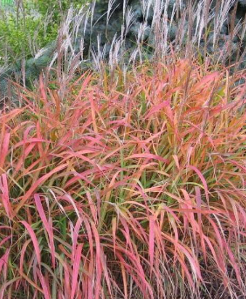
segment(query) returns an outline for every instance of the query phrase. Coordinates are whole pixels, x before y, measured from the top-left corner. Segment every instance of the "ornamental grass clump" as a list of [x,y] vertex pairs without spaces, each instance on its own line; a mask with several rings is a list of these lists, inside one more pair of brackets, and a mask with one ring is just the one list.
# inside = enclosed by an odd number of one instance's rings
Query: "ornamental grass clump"
[[19,108],[4,108],[0,116],[0,299],[9,298],[86,298],[90,299],[109,298],[168,298],[245,298],[245,267],[246,249],[245,245],[246,205],[245,181],[246,177],[245,150],[246,130],[245,95],[246,85],[240,83],[236,88],[234,83],[246,75],[240,72],[231,77],[226,70],[214,71],[209,64],[198,64],[195,60],[179,59],[173,56],[169,63],[159,62],[155,64],[145,63],[125,72],[117,68],[111,73],[105,68],[103,73],[87,72],[72,80],[60,99],[58,82],[44,82],[41,76],[38,90],[34,92],[23,89],[19,91],[19,99],[23,106]]

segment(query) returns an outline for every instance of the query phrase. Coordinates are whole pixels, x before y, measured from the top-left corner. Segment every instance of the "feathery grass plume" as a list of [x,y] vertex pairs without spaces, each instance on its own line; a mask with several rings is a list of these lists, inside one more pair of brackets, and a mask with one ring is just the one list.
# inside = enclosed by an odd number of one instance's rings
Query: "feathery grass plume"
[[226,69],[216,70],[206,61],[203,65],[195,59],[182,59],[174,53],[166,57],[166,61],[146,62],[127,69],[116,67],[110,72],[107,65],[98,72],[88,71],[79,75],[73,75],[70,82],[66,81],[66,92],[60,95],[60,78],[47,83],[40,76],[39,89],[32,91],[23,88],[19,94],[25,107],[0,112],[0,298],[79,298],[97,299],[102,298],[197,298],[223,296],[230,298],[245,297],[245,241],[246,207],[245,181],[246,177],[245,158],[245,84],[240,84],[235,88],[235,81],[245,78],[245,72],[240,71],[232,77]]
[[228,1],[222,0],[222,2],[220,6],[217,1],[216,5],[216,9],[214,19],[213,43],[213,47],[215,47],[215,44],[218,37],[219,32],[220,32],[225,21],[228,17],[228,13],[229,11],[232,7],[235,2],[234,0],[230,0]]
[[[68,11],[68,15],[60,29],[57,46],[52,59],[52,53],[48,55],[44,54],[28,61],[22,69],[26,71],[23,81],[31,82],[43,69],[46,62],[50,67],[55,64],[62,65],[62,61],[69,68],[79,63],[82,68],[96,60],[101,60],[94,57],[105,48],[104,56],[107,61],[113,48],[118,49],[119,45],[114,45],[115,41],[120,44],[120,50],[114,58],[120,66],[129,64],[129,61],[149,59],[164,59],[174,49],[182,58],[196,53],[200,60],[211,59],[216,66],[232,64],[231,72],[236,68],[243,68],[245,64],[244,35],[245,22],[235,22],[235,0],[225,1],[215,1],[205,0],[193,1],[183,0],[173,1],[156,0],[148,1],[143,0],[139,2],[142,9],[136,6],[136,2],[123,0],[122,4],[118,1],[105,2],[107,9],[100,14],[98,10],[99,4],[94,1],[91,5],[85,6],[79,10],[74,9]],[[17,73],[17,78],[22,78],[21,70],[15,67],[5,74],[0,74],[1,98],[7,94],[6,87],[6,82],[9,75],[13,80],[13,74]],[[98,47],[98,36],[100,36],[100,47]],[[111,23],[113,17],[118,22]],[[230,34],[222,33],[230,29]],[[117,28],[117,32],[111,32],[115,30],[114,24]],[[122,5],[122,11],[119,10],[119,5]],[[236,23],[234,27],[228,24]],[[233,42],[239,38],[240,42]],[[63,61],[60,55],[64,55]]]
[[108,3],[107,18],[107,22],[106,23],[108,27],[110,17],[113,12],[112,13],[113,6],[116,0],[109,0]]

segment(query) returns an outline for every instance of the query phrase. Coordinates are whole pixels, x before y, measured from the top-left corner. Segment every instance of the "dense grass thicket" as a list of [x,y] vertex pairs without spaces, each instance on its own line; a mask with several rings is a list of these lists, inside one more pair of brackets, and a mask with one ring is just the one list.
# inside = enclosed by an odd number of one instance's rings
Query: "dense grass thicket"
[[[164,35],[167,25],[160,27],[162,20],[156,3],[155,12],[159,19],[153,23],[156,30],[156,46],[153,60],[141,59],[141,31],[136,50],[129,59],[128,64],[121,60],[120,46],[124,45],[124,40],[114,40],[109,55],[109,63],[105,63],[102,52],[92,52],[94,69],[82,71],[83,64],[73,52],[72,42],[83,19],[80,15],[74,19],[72,9],[61,28],[58,40],[66,34],[71,45],[65,40],[56,51],[49,76],[43,72],[32,90],[14,83],[16,105],[6,97],[0,111],[0,299],[174,299],[224,298],[239,299],[246,298],[246,165],[245,161],[246,131],[246,98],[245,71],[223,66],[217,59],[218,55],[228,57],[228,51],[200,56],[191,41],[180,51],[176,50],[183,40],[180,36],[171,47]],[[205,25],[200,21],[194,41],[201,40]],[[229,5],[224,1],[222,12],[229,10]],[[79,22],[70,30],[75,19]],[[194,15],[190,6],[188,16]]]
[[86,72],[67,86],[65,98],[61,100],[53,84],[53,90],[49,89],[40,78],[39,90],[33,92],[23,89],[19,96],[24,108],[2,110],[0,117],[0,298],[154,298],[210,298],[209,294],[224,294],[236,299],[245,292],[245,226],[246,222],[245,165],[245,84],[234,86],[234,81],[242,77],[242,72],[231,78],[226,71],[214,71],[206,64],[200,65],[193,61],[172,57],[172,63],[143,64],[124,74],[120,69],[110,75],[105,68],[105,73]]

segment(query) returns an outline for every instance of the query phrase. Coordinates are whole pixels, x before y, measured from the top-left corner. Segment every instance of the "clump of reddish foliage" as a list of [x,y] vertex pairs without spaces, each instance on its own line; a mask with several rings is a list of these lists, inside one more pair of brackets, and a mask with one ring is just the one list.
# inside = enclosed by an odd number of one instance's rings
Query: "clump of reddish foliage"
[[87,72],[68,86],[62,102],[57,91],[49,89],[40,79],[40,87],[38,92],[23,91],[20,97],[24,107],[0,112],[0,298],[86,298],[90,299],[107,298],[198,298],[212,293],[214,288],[220,295],[225,291],[227,296],[245,295],[245,280],[243,275],[245,268],[246,183],[245,146],[246,135],[245,126],[246,115],[244,106],[246,85],[233,86],[233,81],[240,77],[230,78],[227,72],[212,71],[205,65],[200,66],[188,60],[178,60],[169,65],[159,63],[154,66],[146,63],[124,75],[119,69],[112,75]]

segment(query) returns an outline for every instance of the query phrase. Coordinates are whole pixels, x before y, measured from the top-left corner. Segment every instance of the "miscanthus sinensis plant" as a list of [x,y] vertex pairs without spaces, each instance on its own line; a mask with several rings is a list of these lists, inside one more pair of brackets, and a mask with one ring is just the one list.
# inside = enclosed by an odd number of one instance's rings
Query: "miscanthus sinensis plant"
[[119,298],[202,298],[208,296],[224,295],[234,299],[245,295],[245,226],[246,222],[245,165],[245,83],[234,87],[233,81],[246,76],[239,72],[233,80],[227,71],[214,71],[209,64],[200,65],[195,61],[172,57],[172,63],[143,64],[124,74],[122,70],[116,69],[114,76],[107,73],[87,72],[67,85],[66,96],[61,99],[55,86],[60,81],[52,83],[53,89],[48,88],[40,78],[39,88],[34,92],[23,90],[19,95],[24,107],[1,111],[0,119],[0,274],[0,298]]
[[[139,53],[127,64],[120,51],[121,39],[115,38],[107,64],[98,53],[93,52],[95,70],[81,72],[82,63],[73,51],[73,39],[76,35],[76,27],[71,26],[72,11],[60,32],[67,33],[67,39],[62,39],[51,67],[57,72],[53,78],[41,76],[35,91],[16,86],[18,93],[19,107],[5,106],[1,111],[0,120],[0,298],[84,298],[88,299],[111,298],[161,298],[245,298],[245,255],[246,196],[245,187],[246,168],[245,161],[245,72],[237,70],[230,74],[229,68],[223,67],[211,57],[198,61],[195,49],[186,47],[182,51],[170,46],[164,57],[160,46],[154,60],[141,60]],[[141,35],[135,51],[140,51]],[[81,14],[78,20],[87,21]],[[132,12],[125,10],[126,16]]]

